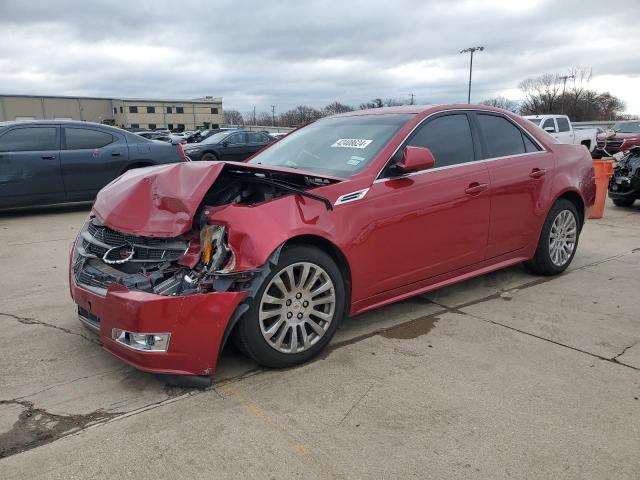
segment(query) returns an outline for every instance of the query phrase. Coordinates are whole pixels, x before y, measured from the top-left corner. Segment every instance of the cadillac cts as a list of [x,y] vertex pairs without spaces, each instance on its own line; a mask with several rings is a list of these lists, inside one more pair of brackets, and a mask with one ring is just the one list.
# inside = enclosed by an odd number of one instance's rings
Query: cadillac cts
[[70,266],[70,287],[81,321],[100,335],[105,349],[131,365],[149,372],[186,375],[195,381],[213,376],[224,343],[231,337],[246,354],[267,367],[285,367],[307,361],[327,346],[341,319],[523,261],[536,274],[553,275],[566,270],[576,251],[580,231],[596,194],[590,153],[580,146],[561,144],[526,120],[508,112],[484,106],[452,105],[433,107],[401,107],[352,112],[319,120],[294,132],[244,162],[193,162],[130,170],[100,191],[91,213],[72,247]]

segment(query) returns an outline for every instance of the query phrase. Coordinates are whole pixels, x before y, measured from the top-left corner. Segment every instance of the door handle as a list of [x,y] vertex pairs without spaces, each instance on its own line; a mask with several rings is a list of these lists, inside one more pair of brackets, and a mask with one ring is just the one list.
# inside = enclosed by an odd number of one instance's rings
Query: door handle
[[50,159],[54,159],[56,158],[55,155],[42,155],[41,158],[44,159],[48,160]]
[[122,154],[118,152],[113,152],[112,151],[111,156],[119,156]]
[[547,171],[548,170],[544,169],[534,168],[529,174],[530,177],[536,179],[540,178],[546,175]]
[[488,189],[488,184],[484,183],[473,182],[465,189],[465,193],[469,195],[477,195],[484,191]]

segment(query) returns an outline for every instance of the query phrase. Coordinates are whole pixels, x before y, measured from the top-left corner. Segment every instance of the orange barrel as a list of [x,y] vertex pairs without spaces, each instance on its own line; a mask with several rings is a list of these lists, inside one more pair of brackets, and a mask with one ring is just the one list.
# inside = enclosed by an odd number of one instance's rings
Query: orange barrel
[[613,173],[613,160],[608,160],[602,159],[600,160],[593,160],[593,166],[595,174],[596,192],[595,203],[589,215],[588,219],[598,219],[603,217],[608,187],[609,180]]

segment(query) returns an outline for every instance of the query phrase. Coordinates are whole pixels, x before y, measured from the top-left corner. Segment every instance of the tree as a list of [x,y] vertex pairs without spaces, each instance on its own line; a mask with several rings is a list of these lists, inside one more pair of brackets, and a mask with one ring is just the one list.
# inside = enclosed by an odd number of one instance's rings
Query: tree
[[295,108],[282,113],[278,117],[279,121],[277,122],[282,126],[298,126],[320,118],[324,116],[322,112],[312,107],[304,105],[300,105]]
[[381,108],[385,105],[384,104],[383,100],[381,98],[378,98],[374,99],[369,102],[361,104],[359,108],[363,110],[366,109],[377,108]]
[[599,92],[587,88],[592,76],[591,70],[580,66],[571,68],[566,76],[547,73],[537,77],[524,80],[518,85],[525,95],[519,112],[524,115],[535,114],[556,114],[563,113],[567,115],[574,121],[614,120],[625,108],[625,103],[621,100],[608,92]]
[[224,120],[222,121],[226,124],[231,125],[244,125],[244,120],[242,115],[239,111],[235,110],[224,110],[223,113]]
[[481,104],[504,109],[516,113],[520,110],[520,106],[519,102],[512,100],[502,96],[490,98],[482,101]]
[[325,106],[322,110],[323,115],[331,115],[353,111],[354,109],[353,107],[343,104],[337,101],[335,101]]
[[273,120],[272,115],[270,112],[262,111],[263,112],[259,112],[256,116],[256,121],[258,125],[264,126],[268,126],[272,124]]

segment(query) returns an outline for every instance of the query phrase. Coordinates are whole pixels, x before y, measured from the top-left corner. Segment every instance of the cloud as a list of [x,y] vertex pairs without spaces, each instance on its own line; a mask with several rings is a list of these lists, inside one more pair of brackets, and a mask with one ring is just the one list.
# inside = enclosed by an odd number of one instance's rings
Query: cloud
[[208,95],[223,96],[225,108],[268,110],[272,104],[280,111],[302,103],[319,107],[336,100],[355,105],[374,97],[405,98],[412,92],[420,102],[439,103],[465,100],[469,57],[457,52],[466,47],[483,44],[487,49],[475,56],[472,98],[479,100],[500,94],[517,95],[517,84],[524,78],[546,72],[562,72],[577,64],[594,67],[594,86],[610,90],[629,104],[629,110],[640,113],[640,89],[634,88],[640,75],[640,62],[634,61],[640,42],[633,19],[640,14],[640,5],[636,0],[620,1],[608,12],[599,1],[501,0],[477,1],[298,1],[262,2],[245,0],[206,2],[183,1],[99,2],[62,0],[54,2],[3,1],[0,5],[0,93],[20,93],[138,97],[193,98]]

